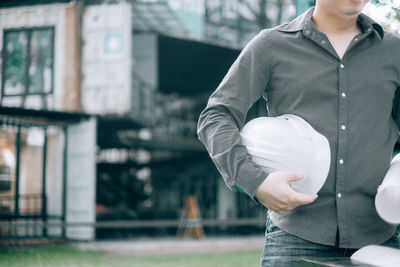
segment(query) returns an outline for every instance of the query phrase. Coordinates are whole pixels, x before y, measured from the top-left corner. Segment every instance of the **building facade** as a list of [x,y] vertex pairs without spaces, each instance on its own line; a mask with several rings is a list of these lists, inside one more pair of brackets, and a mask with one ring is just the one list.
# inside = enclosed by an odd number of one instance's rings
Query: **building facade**
[[[291,19],[296,15],[296,7],[305,9],[305,1],[207,0],[130,1],[96,0],[80,1],[19,0],[0,3],[1,86],[0,106],[28,110],[25,115],[35,110],[50,112],[45,117],[57,112],[90,114],[92,119],[72,124],[66,130],[51,130],[51,126],[37,129],[29,123],[18,123],[24,129],[22,146],[16,147],[17,132],[9,122],[0,133],[0,143],[4,168],[0,185],[1,196],[14,198],[14,204],[0,204],[2,215],[15,212],[15,201],[23,205],[18,196],[36,193],[42,196],[40,214],[64,217],[66,223],[125,220],[137,221],[152,220],[161,222],[152,225],[153,229],[163,229],[163,220],[175,220],[178,224],[182,214],[184,196],[196,196],[202,219],[223,220],[259,219],[258,230],[262,229],[263,209],[250,201],[246,196],[229,192],[196,136],[197,117],[205,105],[208,97],[222,79],[246,42],[263,28],[270,27]],[[100,229],[95,233],[94,227],[65,228],[69,238],[88,239],[117,235],[120,231]],[[265,114],[265,104],[260,101],[249,111],[249,118]],[[63,188],[67,189],[65,206],[59,198]],[[45,168],[47,180],[38,178]],[[63,227],[58,227],[54,233],[61,235]],[[68,170],[65,182],[62,177],[63,170]],[[66,145],[70,154],[63,157]],[[136,227],[132,235],[140,234]],[[11,115],[5,112],[4,121]],[[21,161],[16,168],[15,158]],[[67,159],[65,168],[62,158]]]

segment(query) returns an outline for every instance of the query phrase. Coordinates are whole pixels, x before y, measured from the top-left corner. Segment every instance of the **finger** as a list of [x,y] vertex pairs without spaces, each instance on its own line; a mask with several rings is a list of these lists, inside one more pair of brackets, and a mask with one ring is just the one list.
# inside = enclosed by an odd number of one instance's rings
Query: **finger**
[[299,193],[295,192],[295,193],[294,197],[296,201],[294,202],[300,205],[305,205],[313,202],[317,199],[318,195],[312,195],[312,196]]
[[286,210],[283,210],[276,212],[282,215],[284,215],[288,213],[288,211]]
[[287,177],[287,182],[295,182],[303,179],[304,178],[304,174],[302,173],[290,173]]
[[270,210],[278,213],[285,212],[285,211],[287,212],[289,208],[287,207],[284,208],[279,206],[280,205],[263,204],[264,206]]
[[281,214],[285,214],[290,211],[296,208],[291,205],[283,204],[285,205],[279,205],[279,204],[274,207],[273,208],[274,211]]
[[275,205],[269,205],[263,204],[266,208],[272,211],[278,212],[278,211],[282,210],[282,209]]

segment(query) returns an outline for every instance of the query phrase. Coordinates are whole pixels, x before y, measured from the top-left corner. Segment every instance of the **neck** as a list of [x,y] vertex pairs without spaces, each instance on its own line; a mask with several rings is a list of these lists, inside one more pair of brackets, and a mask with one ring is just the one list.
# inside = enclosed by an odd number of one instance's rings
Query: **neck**
[[357,24],[357,20],[358,14],[354,14],[346,16],[341,16],[329,10],[325,10],[317,5],[315,8],[312,19],[314,24],[317,29],[325,33],[329,33],[338,34],[351,32],[356,31],[360,31]]

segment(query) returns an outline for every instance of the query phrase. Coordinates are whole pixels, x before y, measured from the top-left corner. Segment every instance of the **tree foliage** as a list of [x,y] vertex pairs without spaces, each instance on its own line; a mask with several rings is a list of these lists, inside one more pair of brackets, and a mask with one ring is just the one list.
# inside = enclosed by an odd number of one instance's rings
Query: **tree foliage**
[[376,5],[379,6],[384,6],[388,7],[390,11],[388,12],[386,16],[390,22],[384,25],[385,27],[393,32],[398,32],[396,33],[400,34],[400,30],[399,26],[391,27],[393,26],[389,23],[392,22],[397,22],[394,24],[399,25],[400,23],[400,1],[398,0],[371,0],[371,3]]
[[400,21],[400,2],[397,0],[372,0],[371,2],[374,4],[382,6],[386,6],[390,7],[391,11],[389,15],[394,19]]

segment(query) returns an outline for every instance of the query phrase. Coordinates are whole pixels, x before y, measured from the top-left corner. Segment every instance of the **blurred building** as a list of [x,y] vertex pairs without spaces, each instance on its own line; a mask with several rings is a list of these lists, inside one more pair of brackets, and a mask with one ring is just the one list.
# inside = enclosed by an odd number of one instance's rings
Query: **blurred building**
[[[69,222],[94,222],[94,214],[97,221],[128,220],[179,220],[183,207],[183,198],[188,195],[196,196],[202,218],[216,220],[265,217],[263,209],[250,201],[246,196],[229,192],[196,136],[197,117],[205,105],[208,97],[220,82],[246,42],[263,28],[273,26],[293,18],[298,10],[308,7],[308,1],[210,0],[127,1],[97,0],[77,1],[16,0],[0,2],[1,85],[1,120],[4,126],[0,133],[0,165],[0,219],[19,220],[55,220]],[[93,227],[69,228],[64,233],[60,227],[51,232],[54,236],[64,235],[71,238],[94,239]],[[22,201],[31,192],[40,195],[40,207],[27,218],[21,217]],[[10,233],[17,236],[50,235],[49,231],[38,230],[34,227],[24,231]],[[265,114],[265,104],[260,101],[249,111],[249,118]],[[97,237],[122,234],[116,230],[97,230]],[[150,226],[162,233],[163,223]],[[35,116],[42,117],[39,129],[35,123]],[[143,233],[135,230],[133,234]]]
[[[0,222],[22,223],[24,227],[1,227],[1,236],[23,237],[64,236],[71,238],[91,239],[95,236],[93,228],[62,228],[61,223],[82,221],[95,222],[95,198],[96,120],[83,113],[80,104],[80,85],[81,79],[79,10],[83,8],[83,4],[67,1],[1,1],[0,6],[0,43],[2,48],[1,65],[1,106],[0,111],[2,152],[4,155],[0,197]],[[56,227],[43,227],[43,223],[58,223]]]

